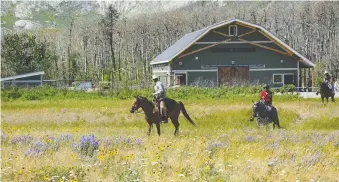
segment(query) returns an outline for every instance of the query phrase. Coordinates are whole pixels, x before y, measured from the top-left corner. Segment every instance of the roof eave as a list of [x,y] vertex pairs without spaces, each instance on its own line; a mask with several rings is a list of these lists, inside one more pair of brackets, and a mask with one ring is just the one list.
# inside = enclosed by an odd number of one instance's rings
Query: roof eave
[[5,78],[0,78],[0,82],[4,81],[13,80],[21,78],[29,77],[34,76],[40,75],[44,75],[46,73],[43,71],[40,72],[30,73],[19,75],[14,76]]
[[152,61],[151,60],[150,65],[154,65],[158,64],[167,63],[171,61],[169,60],[163,60],[161,61]]

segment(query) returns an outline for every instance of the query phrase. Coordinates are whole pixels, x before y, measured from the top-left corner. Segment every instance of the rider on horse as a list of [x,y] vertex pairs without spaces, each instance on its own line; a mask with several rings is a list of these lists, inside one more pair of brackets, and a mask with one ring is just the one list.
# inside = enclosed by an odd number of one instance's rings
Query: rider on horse
[[[261,91],[260,96],[260,101],[264,103],[268,112],[269,112],[272,118],[275,118],[276,116],[276,121],[279,128],[280,128],[279,119],[278,114],[276,109],[272,104],[273,96],[271,91],[270,90],[269,85],[266,84],[264,87],[264,90]],[[251,115],[250,121],[253,121],[254,119],[253,115],[252,117]]]
[[333,94],[335,92],[334,88],[331,83],[331,77],[327,71],[325,71],[325,75],[324,82],[327,83],[327,84],[329,88],[332,92]]
[[164,123],[166,123],[168,122],[167,111],[164,99],[165,99],[166,95],[166,93],[165,88],[163,84],[158,78],[158,76],[154,75],[153,74],[152,78],[155,84],[154,88],[155,92],[154,94],[153,92],[154,98],[155,96],[156,106],[157,108],[159,113],[162,118]]
[[272,92],[270,90],[269,85],[266,84],[264,87],[264,90],[261,91],[260,96],[260,100],[263,100],[266,106],[267,105],[268,107],[269,112],[273,106],[272,105]]

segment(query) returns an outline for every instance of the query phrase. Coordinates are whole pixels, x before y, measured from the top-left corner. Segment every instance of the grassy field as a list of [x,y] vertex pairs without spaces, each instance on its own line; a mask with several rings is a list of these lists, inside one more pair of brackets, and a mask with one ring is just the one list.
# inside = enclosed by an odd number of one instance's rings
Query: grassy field
[[132,100],[103,99],[83,100],[72,99],[68,100],[16,101],[2,103],[1,121],[1,181],[339,181],[339,104],[322,105],[319,99],[313,100],[294,99],[289,101],[283,97],[277,97],[275,103],[278,110],[283,129],[279,130],[256,128],[255,122],[248,122],[251,111],[251,98],[223,99],[212,100],[206,99],[183,100],[188,112],[199,127],[194,128],[180,115],[180,136],[173,136],[174,128],[171,123],[161,125],[162,134],[159,138],[154,130],[149,138],[146,134],[147,126],[143,114],[129,114]]

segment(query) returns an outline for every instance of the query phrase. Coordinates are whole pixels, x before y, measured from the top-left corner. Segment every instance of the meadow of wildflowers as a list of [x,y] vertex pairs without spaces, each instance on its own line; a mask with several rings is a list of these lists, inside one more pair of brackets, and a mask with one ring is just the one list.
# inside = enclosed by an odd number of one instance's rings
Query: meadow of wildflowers
[[193,128],[181,115],[179,136],[173,136],[174,126],[170,123],[161,125],[162,134],[159,138],[154,130],[149,138],[146,134],[147,125],[143,114],[130,114],[131,99],[122,101],[101,99],[87,100],[65,100],[15,101],[2,103],[1,124],[1,181],[167,181],[339,181],[339,104],[322,105],[318,100],[300,100],[286,101],[282,99],[274,104],[278,109],[283,129],[274,131],[263,128],[258,129],[254,122],[248,122],[251,111],[251,103],[243,99],[217,100],[202,99],[198,100],[184,100],[187,111],[199,126]]

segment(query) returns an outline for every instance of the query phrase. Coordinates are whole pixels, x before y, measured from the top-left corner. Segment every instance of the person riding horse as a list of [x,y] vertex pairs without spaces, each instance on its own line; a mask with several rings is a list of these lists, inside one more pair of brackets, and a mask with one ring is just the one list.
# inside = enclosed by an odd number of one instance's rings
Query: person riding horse
[[331,82],[331,78],[330,74],[326,71],[325,72],[325,76],[324,81],[328,86],[328,87],[332,92],[333,94],[335,92],[334,88]]
[[165,99],[166,95],[166,93],[165,88],[163,84],[158,78],[158,76],[154,75],[153,74],[152,78],[155,84],[154,88],[155,92],[156,93],[153,93],[155,99],[156,105],[157,108],[160,116],[163,120],[164,123],[168,123],[167,111],[164,99]]
[[[275,118],[276,116],[276,121],[279,128],[280,128],[279,119],[278,115],[277,110],[272,104],[273,98],[272,91],[271,93],[270,88],[268,84],[267,83],[264,87],[264,90],[261,91],[260,96],[260,101],[261,101],[265,104],[266,108],[266,109],[270,114],[272,118]],[[253,115],[252,117],[251,115],[250,121],[253,121],[254,119]]]
[[272,108],[272,92],[270,90],[269,85],[265,85],[264,88],[265,89],[261,91],[260,96],[260,100],[263,100],[266,106],[267,104],[268,108],[269,112]]

